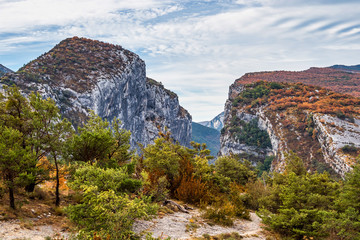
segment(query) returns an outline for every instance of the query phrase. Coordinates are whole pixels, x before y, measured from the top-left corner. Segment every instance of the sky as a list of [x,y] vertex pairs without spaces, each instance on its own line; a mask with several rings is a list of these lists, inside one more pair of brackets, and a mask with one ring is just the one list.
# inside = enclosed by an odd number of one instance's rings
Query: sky
[[146,62],[147,76],[163,83],[165,87],[177,93],[181,105],[189,111],[195,122],[209,120],[223,111],[229,87],[236,79],[248,72],[283,70],[299,71],[314,67],[324,67],[337,64],[354,65],[360,64],[360,0],[206,0],[198,1],[182,0],[14,0],[0,0],[0,63],[14,71],[49,50],[62,40],[74,36],[90,38],[119,45],[138,54]]

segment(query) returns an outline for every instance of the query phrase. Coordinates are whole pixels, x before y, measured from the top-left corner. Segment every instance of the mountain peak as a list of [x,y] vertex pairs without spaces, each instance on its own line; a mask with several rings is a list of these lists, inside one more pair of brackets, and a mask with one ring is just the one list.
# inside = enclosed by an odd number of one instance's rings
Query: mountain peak
[[198,123],[200,124],[207,127],[215,129],[220,132],[224,125],[223,121],[224,119],[224,112],[222,112],[219,114],[211,120],[209,121],[203,121]]
[[118,45],[111,44],[84,38],[74,37],[63,40],[52,49],[26,65],[16,73],[26,78],[27,82],[47,82],[48,84],[70,88],[79,92],[84,92],[96,84],[95,79],[104,78],[110,78],[115,75],[125,73],[127,68],[137,59],[141,61],[138,55],[127,50]]
[[130,142],[133,148],[137,147],[137,141],[145,146],[153,141],[158,135],[159,131],[158,126],[162,128],[168,128],[175,140],[184,145],[189,145],[191,137],[191,115],[183,108],[179,104],[177,95],[164,87],[161,83],[146,78],[145,62],[137,55],[119,46],[85,38],[74,37],[63,40],[52,49],[26,65],[16,73],[8,74],[0,79],[3,84],[16,84],[25,94],[34,91],[39,93],[45,98],[51,97],[60,109],[62,115],[70,120],[74,126],[80,126],[86,119],[91,109],[102,118],[111,121],[116,117],[122,121],[122,127],[132,132]]
[[7,73],[9,73],[14,72],[12,70],[6,67],[1,64],[0,65],[0,77]]

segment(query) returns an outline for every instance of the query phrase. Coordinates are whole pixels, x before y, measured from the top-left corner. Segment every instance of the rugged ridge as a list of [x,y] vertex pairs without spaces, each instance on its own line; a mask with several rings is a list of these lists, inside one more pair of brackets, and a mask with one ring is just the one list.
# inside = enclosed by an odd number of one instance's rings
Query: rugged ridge
[[224,124],[223,126],[224,116],[224,112],[222,112],[219,114],[211,120],[209,121],[203,121],[198,123],[200,124],[207,127],[215,129],[219,131],[223,128]]
[[144,61],[136,54],[124,49],[120,46],[83,38],[74,37],[62,41],[51,50],[25,66],[15,73],[7,75],[0,80],[4,84],[15,84],[21,88],[23,92],[37,91],[43,96],[53,98],[64,116],[70,119],[74,126],[81,125],[91,110],[103,118],[111,121],[115,116],[122,120],[122,127],[132,132],[131,139],[131,145],[134,149],[140,143],[146,146],[158,136],[159,129],[168,128],[172,133],[173,138],[181,144],[188,145],[191,140],[191,115],[179,105],[178,98],[176,94],[164,88],[162,84],[146,77],[146,69]]
[[290,149],[298,154],[304,161],[310,171],[320,171],[327,170],[342,176],[351,169],[360,148],[360,99],[338,93],[318,87],[301,84],[279,83],[259,81],[248,84],[240,84],[236,82],[230,86],[228,99],[225,105],[224,129],[221,136],[221,145],[220,154],[245,154],[253,156],[255,165],[269,155],[275,156],[272,166],[273,171],[283,171],[285,164],[285,155]]
[[[247,73],[240,78],[235,81],[234,85],[242,85],[252,83],[258,81],[283,82],[292,83],[296,83],[300,82],[309,85],[314,85],[318,86],[341,93],[348,94],[356,97],[360,97],[360,72],[353,71],[349,71],[344,69],[324,68],[319,68],[313,67],[309,69],[304,71],[277,71],[261,72]],[[356,69],[357,66],[351,66]]]
[[358,65],[347,66],[345,65],[334,65],[329,68],[336,69],[337,69],[349,72],[360,72],[360,64]]
[[0,65],[0,77],[6,74],[7,73],[11,73],[14,72],[10,69],[6,67],[1,64]]

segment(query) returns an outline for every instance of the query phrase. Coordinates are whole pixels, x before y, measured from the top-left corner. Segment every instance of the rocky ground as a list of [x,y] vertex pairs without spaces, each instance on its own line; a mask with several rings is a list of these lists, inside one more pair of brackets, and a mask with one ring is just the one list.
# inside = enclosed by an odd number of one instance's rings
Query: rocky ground
[[203,219],[201,218],[199,210],[195,209],[190,211],[189,213],[177,212],[170,214],[163,215],[149,221],[139,221],[134,224],[133,230],[145,237],[147,233],[152,233],[152,237],[159,237],[163,239],[170,237],[173,239],[187,239],[195,237],[201,237],[205,234],[212,236],[227,233],[231,233],[235,232],[247,240],[255,240],[266,239],[265,235],[261,226],[261,220],[255,213],[251,213],[251,220],[236,220],[234,226],[230,227],[226,227],[217,225],[209,224]]
[[21,240],[29,239],[33,240],[56,239],[60,239],[63,237],[65,238],[69,235],[66,233],[61,231],[57,226],[53,225],[44,225],[34,226],[31,220],[26,221],[15,220],[5,221],[0,222],[0,240],[12,240],[16,239]]
[[[158,217],[148,221],[142,220],[135,223],[132,229],[144,238],[149,232],[154,237],[158,237],[163,240],[169,237],[172,239],[188,239],[196,237],[201,237],[207,234],[213,236],[229,233],[238,233],[244,240],[255,240],[266,239],[266,234],[261,227],[261,219],[254,213],[250,214],[252,220],[236,220],[234,226],[228,227],[210,224],[201,217],[201,213],[197,208],[186,213],[179,211],[171,213],[160,213]],[[11,240],[15,239],[22,240],[33,240],[56,239],[60,240],[69,238],[69,234],[59,223],[59,219],[52,216],[43,216],[42,219],[35,218],[36,219],[6,220],[0,221],[0,240]],[[47,221],[42,222],[43,219],[47,219]]]

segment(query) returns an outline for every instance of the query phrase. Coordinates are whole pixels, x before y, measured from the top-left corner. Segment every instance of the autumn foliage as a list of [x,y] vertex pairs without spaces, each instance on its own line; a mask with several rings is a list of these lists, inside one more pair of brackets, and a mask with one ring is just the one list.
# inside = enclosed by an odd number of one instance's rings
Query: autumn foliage
[[185,160],[181,163],[182,168],[179,175],[175,180],[178,184],[177,188],[174,195],[176,198],[185,202],[196,204],[202,202],[207,201],[209,193],[208,192],[208,183],[201,181],[201,176],[197,178],[193,174],[194,170],[192,165],[189,161]]
[[311,68],[304,71],[280,71],[266,72],[248,73],[243,76],[235,81],[235,85],[239,85],[250,84],[259,81],[294,83],[302,83],[308,85],[314,85],[322,87],[336,92],[349,94],[359,98],[360,94],[360,72],[353,72],[343,71],[338,69],[326,68]]
[[[259,81],[254,83],[245,85],[246,89],[238,96],[233,101],[233,106],[243,103],[249,104],[247,109],[263,105],[269,106],[270,110],[285,110],[291,108],[305,110],[309,110],[314,113],[333,114],[345,117],[360,114],[360,99],[344,94],[338,93],[318,87],[307,85],[300,83],[293,84],[287,83],[278,83],[283,88],[272,88],[272,83],[263,81]],[[258,95],[254,94],[249,96],[248,92],[252,92],[257,89],[261,89],[261,91],[266,93]]]

